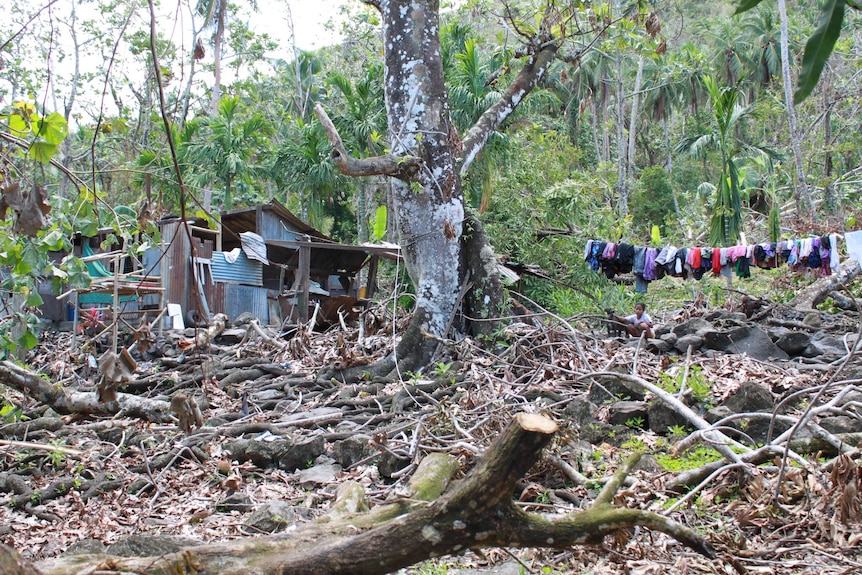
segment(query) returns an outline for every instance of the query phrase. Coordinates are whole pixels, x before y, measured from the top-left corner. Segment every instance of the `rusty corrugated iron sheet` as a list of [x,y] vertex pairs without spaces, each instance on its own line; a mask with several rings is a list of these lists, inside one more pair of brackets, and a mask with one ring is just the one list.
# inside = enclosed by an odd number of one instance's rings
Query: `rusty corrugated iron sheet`
[[256,260],[265,265],[269,265],[269,262],[267,258],[267,248],[263,238],[259,235],[253,232],[244,232],[240,234],[243,252],[247,255],[249,259]]
[[220,282],[215,284],[215,297],[223,306],[220,312],[226,314],[230,319],[234,319],[247,311],[265,323],[269,323],[268,290],[264,288]]
[[230,264],[225,252],[214,252],[211,259],[212,278],[215,283],[225,282],[255,286],[263,286],[263,265],[258,261],[252,260],[246,255],[244,251],[239,251],[235,260]]

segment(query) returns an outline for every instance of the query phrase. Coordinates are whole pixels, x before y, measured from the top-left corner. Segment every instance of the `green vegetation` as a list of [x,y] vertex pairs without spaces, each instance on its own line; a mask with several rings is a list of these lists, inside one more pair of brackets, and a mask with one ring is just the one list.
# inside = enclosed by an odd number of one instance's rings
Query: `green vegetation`
[[658,464],[665,470],[671,472],[678,472],[697,468],[712,462],[723,458],[717,451],[709,447],[699,445],[682,455],[678,456],[662,453],[654,456]]

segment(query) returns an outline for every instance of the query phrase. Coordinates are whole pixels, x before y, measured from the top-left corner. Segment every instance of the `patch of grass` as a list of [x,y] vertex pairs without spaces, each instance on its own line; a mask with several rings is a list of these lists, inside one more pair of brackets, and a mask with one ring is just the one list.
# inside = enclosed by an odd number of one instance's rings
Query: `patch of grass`
[[681,456],[675,456],[668,454],[659,454],[655,455],[655,460],[665,471],[674,472],[678,472],[697,468],[707,464],[721,459],[722,457],[718,452],[709,447],[702,446],[698,446]]

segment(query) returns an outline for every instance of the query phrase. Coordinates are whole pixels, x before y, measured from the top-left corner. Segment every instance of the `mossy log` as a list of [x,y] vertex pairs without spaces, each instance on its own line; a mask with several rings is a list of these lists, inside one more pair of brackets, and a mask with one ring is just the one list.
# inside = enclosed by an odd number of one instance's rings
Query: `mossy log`
[[[715,555],[708,542],[688,528],[658,514],[641,510],[614,507],[605,502],[611,499],[606,493],[598,504],[585,511],[559,516],[533,514],[518,508],[513,501],[514,486],[542,454],[558,427],[554,422],[540,415],[519,414],[462,480],[450,481],[457,468],[448,457],[425,458],[404,498],[363,513],[344,513],[349,509],[361,509],[363,505],[336,505],[338,512],[300,526],[286,534],[242,539],[195,547],[159,557],[130,558],[89,555],[54,558],[35,565],[43,574],[66,575],[83,572],[110,574],[145,572],[152,575],[182,573],[329,575],[346,574],[385,574],[430,558],[490,547],[538,547],[564,549],[576,544],[596,542],[619,529],[642,525],[668,534],[689,547],[711,558]],[[346,496],[360,501],[363,495],[355,487],[339,491]]]

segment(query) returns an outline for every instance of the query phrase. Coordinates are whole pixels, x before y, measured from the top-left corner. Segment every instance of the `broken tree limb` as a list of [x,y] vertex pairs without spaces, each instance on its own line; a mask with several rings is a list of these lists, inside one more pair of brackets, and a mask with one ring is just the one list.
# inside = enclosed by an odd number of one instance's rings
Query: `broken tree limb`
[[266,333],[261,326],[259,320],[255,319],[249,323],[247,334],[243,341],[249,338],[252,332],[257,334],[262,340],[280,350],[290,349],[287,343],[281,340],[275,338]]
[[846,285],[855,279],[862,271],[862,267],[858,261],[848,259],[842,263],[834,274],[818,279],[809,286],[801,291],[790,301],[789,305],[799,310],[815,310],[816,306],[822,303],[830,293]]
[[205,347],[226,329],[229,323],[226,315],[220,313],[213,316],[211,321],[206,329],[196,330],[195,338],[191,340],[185,339],[181,339],[178,344],[179,348],[184,351],[188,351],[194,349],[201,349]]
[[8,361],[2,361],[0,365],[0,383],[12,388],[51,408],[56,412],[63,415],[71,414],[106,415],[111,416],[119,413],[157,423],[172,421],[169,402],[118,392],[116,401],[100,403],[96,394],[92,392],[68,391],[35,373]]
[[556,424],[544,416],[521,413],[504,429],[471,471],[463,479],[445,487],[456,468],[447,458],[435,458],[422,473],[428,495],[445,488],[443,494],[429,502],[411,496],[366,512],[340,518],[328,516],[306,524],[284,535],[248,538],[189,548],[159,557],[129,558],[98,555],[60,557],[37,564],[44,574],[59,575],[97,571],[104,574],[143,572],[154,575],[182,572],[267,575],[289,573],[293,575],[385,574],[432,557],[491,547],[542,547],[566,549],[575,544],[598,541],[619,529],[641,525],[666,533],[707,557],[716,556],[708,543],[692,530],[669,519],[647,511],[612,507],[603,503],[581,512],[556,516],[526,512],[517,507],[512,498],[516,482],[531,468],[558,429]]
[[422,159],[414,156],[397,156],[390,154],[360,159],[351,156],[344,145],[339,133],[323,107],[317,103],[313,109],[322,126],[332,148],[331,157],[343,174],[350,176],[388,175],[403,180],[407,180],[414,176],[422,164]]

